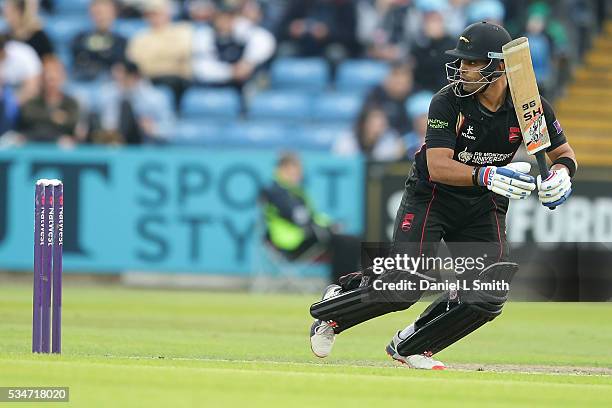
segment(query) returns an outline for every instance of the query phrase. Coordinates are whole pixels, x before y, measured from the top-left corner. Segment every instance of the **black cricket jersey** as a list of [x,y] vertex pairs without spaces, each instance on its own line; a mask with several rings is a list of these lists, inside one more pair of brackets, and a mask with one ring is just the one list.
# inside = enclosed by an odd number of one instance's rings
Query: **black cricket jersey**
[[[503,105],[495,112],[491,112],[481,105],[475,95],[461,98],[455,95],[451,84],[441,89],[433,98],[430,105],[425,143],[415,156],[413,176],[430,184],[426,155],[426,148],[449,148],[454,150],[453,159],[470,166],[503,166],[510,163],[519,147],[523,144],[519,124],[509,90]],[[552,145],[546,150],[550,151],[565,143],[566,139],[562,128],[555,116],[552,106],[542,97],[545,117]],[[470,196],[481,195],[489,191],[486,187],[474,186],[451,186],[436,182],[437,189]]]

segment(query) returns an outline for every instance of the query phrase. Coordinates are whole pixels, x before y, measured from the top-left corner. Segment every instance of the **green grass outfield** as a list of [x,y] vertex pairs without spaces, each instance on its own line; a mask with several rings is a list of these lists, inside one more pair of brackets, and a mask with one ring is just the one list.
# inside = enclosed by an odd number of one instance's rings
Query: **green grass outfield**
[[[407,369],[392,364],[383,350],[394,331],[410,322],[426,305],[420,304],[407,311],[391,314],[354,328],[339,337],[332,358],[320,361],[311,355],[308,340],[310,296],[257,295],[123,289],[117,286],[64,287],[63,354],[59,356],[31,355],[31,287],[26,285],[8,286],[0,283],[0,386],[70,386],[70,404],[53,404],[49,406],[110,407],[278,407],[315,406],[352,408],[371,406],[391,407],[472,406],[497,407],[579,407],[612,406],[612,386],[612,366],[612,304],[509,303],[500,318],[437,356],[452,368],[442,372],[426,372]],[[0,404],[26,408],[26,404]]]

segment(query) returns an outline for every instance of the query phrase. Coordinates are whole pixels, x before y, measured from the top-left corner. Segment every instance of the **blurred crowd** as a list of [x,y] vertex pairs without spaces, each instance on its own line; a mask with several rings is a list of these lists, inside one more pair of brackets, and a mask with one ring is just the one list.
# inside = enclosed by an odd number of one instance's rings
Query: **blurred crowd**
[[345,61],[376,61],[389,67],[382,78],[358,96],[359,106],[346,128],[333,139],[329,149],[343,155],[363,154],[378,160],[394,160],[413,155],[423,142],[429,100],[447,81],[443,63],[449,62],[443,51],[454,48],[459,33],[471,22],[488,21],[504,24],[514,36],[528,35],[542,94],[553,99],[570,76],[572,65],[583,56],[593,35],[602,29],[607,1],[573,0],[548,1],[512,0],[124,0],[4,0],[3,5],[3,32],[0,42],[0,145],[10,146],[33,142],[54,142],[66,147],[81,143],[113,144],[172,143],[184,115],[186,93],[193,89],[232,89],[239,97],[238,121],[247,119],[253,96],[274,86],[269,75],[274,62],[286,58],[304,58],[322,60],[331,75],[323,92],[334,91],[335,79]]

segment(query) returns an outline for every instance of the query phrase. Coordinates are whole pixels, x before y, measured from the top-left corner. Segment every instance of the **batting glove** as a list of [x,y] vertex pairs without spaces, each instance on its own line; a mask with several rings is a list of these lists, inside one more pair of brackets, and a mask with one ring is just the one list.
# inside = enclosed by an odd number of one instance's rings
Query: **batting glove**
[[562,168],[562,169],[550,171],[549,177],[542,181],[541,176],[537,177],[538,196],[542,204],[547,207],[555,207],[560,205],[565,202],[572,192],[571,179],[567,170],[568,169]]
[[536,187],[535,180],[531,175],[527,174],[531,168],[531,164],[524,162],[516,162],[502,167],[490,166],[480,168],[477,179],[479,185],[484,186],[495,193],[511,199],[526,199]]

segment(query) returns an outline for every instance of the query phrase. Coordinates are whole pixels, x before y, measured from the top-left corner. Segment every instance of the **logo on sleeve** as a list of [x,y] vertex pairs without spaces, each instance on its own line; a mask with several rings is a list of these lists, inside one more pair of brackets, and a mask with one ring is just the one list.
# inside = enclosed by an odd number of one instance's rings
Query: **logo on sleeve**
[[563,130],[560,124],[559,120],[555,120],[555,122],[553,124],[556,130],[558,135],[562,133],[563,131]]
[[509,132],[509,141],[510,143],[514,143],[518,142],[521,138],[521,131],[519,127],[510,127]]
[[433,129],[444,129],[449,127],[449,123],[447,121],[443,121],[438,119],[428,119],[428,126]]

